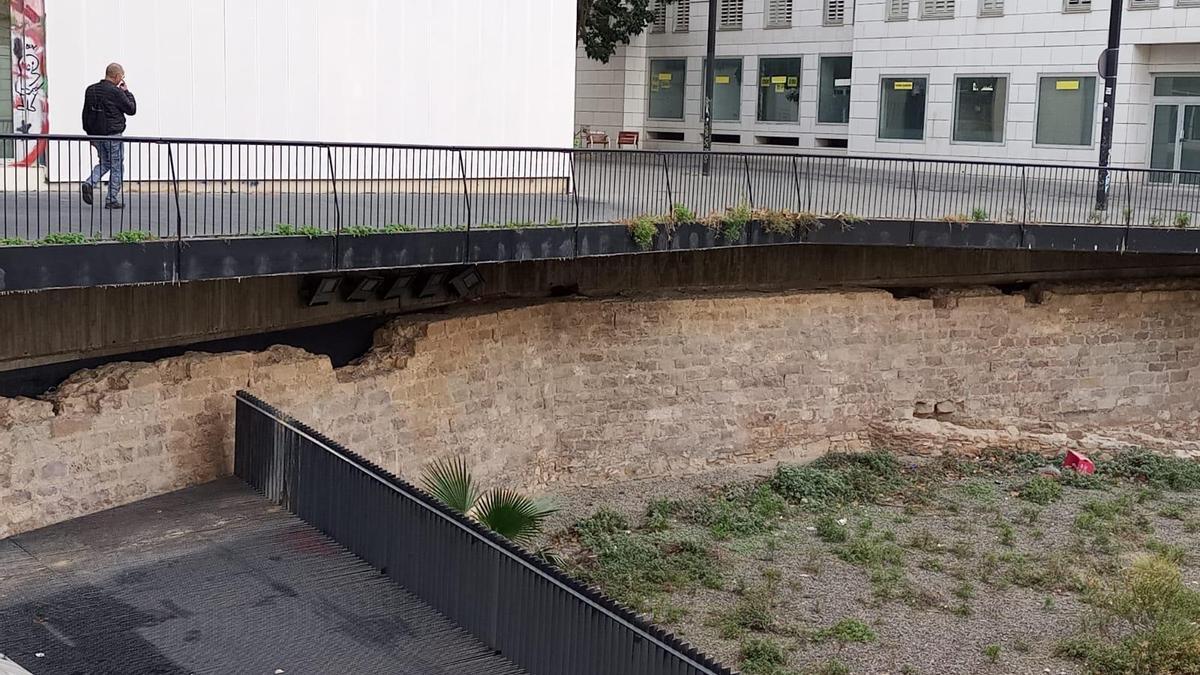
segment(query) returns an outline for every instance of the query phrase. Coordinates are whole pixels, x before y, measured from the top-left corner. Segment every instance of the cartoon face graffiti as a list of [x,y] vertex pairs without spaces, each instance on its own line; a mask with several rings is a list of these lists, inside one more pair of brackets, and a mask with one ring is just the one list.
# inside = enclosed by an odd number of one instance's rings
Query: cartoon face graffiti
[[18,71],[13,79],[14,95],[14,109],[32,112],[40,112],[39,97],[43,95],[44,75],[42,68],[41,46],[23,36],[14,36],[13,43],[14,66]]
[[[12,103],[14,110],[14,131],[25,134],[48,134],[50,130],[49,121],[50,108],[47,93],[45,0],[0,0],[2,4],[10,6],[12,20],[10,42],[12,53],[11,75],[12,79]],[[15,144],[13,165],[25,167],[46,164],[45,150],[47,142],[43,137]]]

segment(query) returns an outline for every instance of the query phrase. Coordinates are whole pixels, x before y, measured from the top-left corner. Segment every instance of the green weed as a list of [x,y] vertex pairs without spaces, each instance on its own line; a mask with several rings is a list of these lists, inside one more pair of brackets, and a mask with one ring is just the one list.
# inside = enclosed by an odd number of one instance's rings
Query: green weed
[[824,514],[817,519],[816,524],[816,531],[819,538],[828,543],[843,543],[847,541],[849,534],[848,529],[832,515],[828,514]]
[[1162,456],[1147,452],[1130,452],[1118,456],[1108,462],[1102,462],[1097,469],[1106,474],[1127,479],[1145,482],[1151,486],[1179,491],[1189,491],[1200,490],[1200,463],[1194,460]]
[[971,212],[970,219],[974,222],[984,222],[988,220],[988,212],[984,209],[980,207],[974,207]]
[[1160,556],[1147,556],[1137,560],[1121,576],[1119,581],[1102,589],[1091,599],[1100,616],[1092,618],[1091,624],[1098,622],[1103,635],[1096,635],[1089,631],[1060,642],[1055,649],[1056,655],[1083,661],[1088,672],[1097,675],[1187,675],[1200,672],[1200,593],[1184,586],[1178,565]]
[[998,663],[1000,660],[1002,649],[1000,645],[992,644],[985,647],[982,653],[991,663]]
[[645,215],[634,218],[628,225],[632,237],[640,249],[644,251],[650,250],[658,233],[659,229],[656,220],[653,216]]
[[602,510],[575,525],[574,530],[583,546],[591,552],[590,560],[577,572],[583,579],[602,588],[612,597],[640,611],[646,611],[659,593],[699,586],[719,588],[722,582],[717,559],[711,550],[696,540],[666,538],[661,535],[629,531],[628,522],[620,514],[607,510]]
[[764,584],[758,585],[742,590],[739,598],[734,606],[718,615],[718,622],[722,637],[729,639],[736,638],[748,631],[764,633],[773,631],[774,619],[772,608],[772,601],[775,595],[775,583],[769,580]]
[[675,224],[688,224],[697,222],[696,214],[692,210],[680,203],[676,203],[671,207],[670,218],[671,222]]
[[1062,499],[1063,490],[1061,484],[1051,478],[1039,475],[1032,478],[1022,486],[1018,494],[1021,499],[1044,506]]
[[759,638],[750,638],[741,643],[739,653],[739,660],[742,672],[746,675],[784,675],[787,661],[787,654],[780,645],[771,639]]
[[48,234],[42,239],[40,243],[46,245],[76,245],[83,244],[88,242],[88,237],[82,233],[66,232],[58,232]]
[[119,231],[114,236],[114,240],[121,243],[142,243],[154,239],[154,237],[151,233],[142,231]]
[[711,498],[695,500],[682,505],[680,517],[708,528],[716,539],[727,539],[761,534],[775,529],[781,517],[787,510],[787,502],[766,484],[756,485],[738,485],[727,487],[722,494]]

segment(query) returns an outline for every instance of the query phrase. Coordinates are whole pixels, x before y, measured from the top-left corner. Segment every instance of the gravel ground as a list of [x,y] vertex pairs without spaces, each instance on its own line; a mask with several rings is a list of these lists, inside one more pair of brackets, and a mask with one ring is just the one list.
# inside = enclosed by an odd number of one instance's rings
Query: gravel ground
[[[814,533],[815,516],[799,509],[783,518],[776,532],[714,543],[722,563],[723,590],[696,589],[669,595],[664,602],[683,615],[668,627],[719,660],[737,666],[739,641],[721,637],[714,617],[739,602],[738,586],[765,584],[763,570],[778,570],[779,580],[774,587],[775,641],[789,649],[789,672],[801,673],[833,658],[848,664],[853,673],[955,674],[1080,673],[1079,664],[1051,656],[1055,643],[1077,632],[1088,608],[1069,590],[1041,590],[1007,584],[1003,577],[1019,555],[1034,558],[1061,550],[1065,568],[1089,577],[1112,574],[1144,548],[1134,536],[1117,542],[1120,552],[1084,556],[1069,548],[1080,536],[1073,523],[1086,502],[1142,493],[1140,486],[1126,484],[1100,491],[1065,488],[1062,500],[1041,508],[1015,496],[1030,474],[952,479],[937,485],[930,506],[874,505],[848,507],[838,514],[852,531],[868,518],[875,533],[891,530],[904,550],[904,572],[912,590],[905,599],[882,601],[875,597],[866,569],[843,561]],[[711,494],[716,486],[769,476],[774,465],[733,467],[679,481],[649,480],[559,491],[550,498],[562,509],[549,526],[550,540],[572,555],[569,525],[603,507],[624,513],[632,523],[640,523],[647,504],[656,499],[686,499]],[[1183,564],[1185,583],[1200,587],[1200,570],[1195,566],[1200,534],[1188,533],[1182,520],[1157,514],[1173,504],[1182,505],[1184,518],[1196,519],[1192,496],[1165,491],[1134,506],[1134,517],[1144,517],[1140,532],[1148,521],[1158,542],[1183,547],[1189,554]],[[879,639],[867,644],[815,644],[801,636],[849,617],[871,625]],[[983,654],[988,645],[1000,645],[1001,655],[995,663]],[[965,583],[973,587],[973,597],[963,600]]]

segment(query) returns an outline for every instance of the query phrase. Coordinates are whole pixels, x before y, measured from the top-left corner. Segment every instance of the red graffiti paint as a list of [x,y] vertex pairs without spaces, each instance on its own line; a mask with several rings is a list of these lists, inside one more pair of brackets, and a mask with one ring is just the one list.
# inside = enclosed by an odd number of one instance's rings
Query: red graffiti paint
[[[50,130],[46,52],[45,0],[11,0],[12,29],[11,33],[14,128],[15,133],[34,134],[48,134]],[[43,160],[47,142],[43,139],[32,139],[26,143],[18,143],[13,165],[24,167],[33,166]]]

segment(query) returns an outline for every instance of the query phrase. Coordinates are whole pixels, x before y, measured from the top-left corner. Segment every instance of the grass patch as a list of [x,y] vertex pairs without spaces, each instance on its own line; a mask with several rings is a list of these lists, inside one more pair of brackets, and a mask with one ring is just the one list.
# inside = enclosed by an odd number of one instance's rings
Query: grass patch
[[1170,503],[1165,505],[1158,511],[1157,515],[1164,518],[1172,519],[1182,521],[1186,520],[1191,510],[1191,506],[1186,504],[1174,503]]
[[988,504],[996,502],[999,497],[999,493],[995,485],[989,482],[981,481],[968,481],[958,486],[957,490],[964,496],[978,502]]
[[142,231],[119,231],[114,236],[114,240],[121,243],[142,243],[154,239],[154,237],[151,233]]
[[770,483],[773,490],[790,502],[816,509],[831,508],[848,504],[873,502],[881,496],[899,491],[906,483],[897,460],[889,453],[874,452],[857,454],[836,454],[828,455],[807,466],[780,466]]
[[1063,492],[1062,485],[1053,479],[1045,476],[1035,476],[1023,485],[1018,494],[1020,499],[1044,506],[1062,499]]
[[830,514],[824,514],[817,519],[816,524],[816,533],[821,540],[830,543],[845,543],[849,537],[849,532],[843,523]]
[[46,245],[77,245],[87,243],[89,240],[87,236],[81,233],[65,232],[48,233],[39,243]]
[[1121,579],[1096,593],[1091,601],[1099,613],[1088,626],[1088,631],[1059,643],[1054,652],[1058,655],[1083,662],[1088,673],[1095,675],[1144,674],[1188,675],[1200,672],[1200,594],[1184,586],[1178,565],[1160,556],[1147,556],[1137,560],[1121,575]]
[[1154,487],[1179,491],[1191,491],[1200,490],[1200,463],[1193,460],[1162,456],[1148,452],[1130,452],[1118,456],[1108,462],[1102,462],[1098,468],[1104,473],[1115,477],[1144,482]]
[[787,661],[787,655],[783,647],[773,640],[760,638],[750,638],[741,643],[739,651],[739,661],[742,672],[746,675],[784,675]]
[[776,594],[776,581],[769,578],[765,583],[742,589],[737,603],[731,608],[718,615],[718,623],[722,637],[729,639],[738,638],[748,631],[761,633],[774,632],[774,620],[772,601]]
[[660,593],[702,586],[719,589],[722,581],[717,559],[711,550],[700,542],[690,539],[670,539],[656,533],[632,532],[624,517],[612,511],[602,510],[575,525],[575,533],[590,555],[577,572],[581,578],[602,588],[612,597],[640,611],[648,611]]
[[678,510],[679,517],[707,528],[715,538],[723,540],[758,535],[774,530],[787,510],[787,503],[766,484],[758,485],[736,485],[727,487],[721,494],[710,498],[690,501],[682,504]]
[[855,537],[848,543],[838,547],[835,551],[839,558],[849,563],[866,567],[873,567],[889,565],[902,565],[904,553],[902,548],[893,541],[888,541],[884,535],[865,533]]

